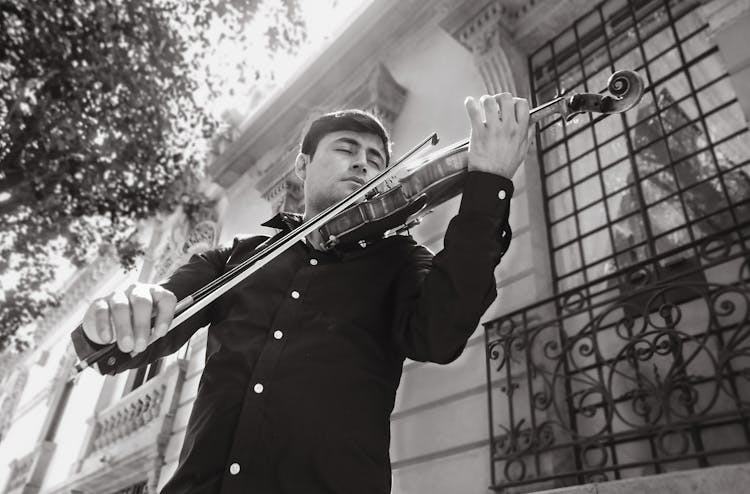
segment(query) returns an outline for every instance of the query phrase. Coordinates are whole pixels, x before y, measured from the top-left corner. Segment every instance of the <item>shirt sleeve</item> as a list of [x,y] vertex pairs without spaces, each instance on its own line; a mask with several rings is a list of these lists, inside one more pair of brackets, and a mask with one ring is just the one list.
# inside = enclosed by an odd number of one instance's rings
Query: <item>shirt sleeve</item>
[[[109,362],[99,361],[96,366],[101,374],[115,374],[124,370],[142,366],[177,351],[200,328],[210,323],[210,314],[211,306],[209,305],[178,326],[172,329],[165,335],[152,343],[142,352],[133,357],[116,349]],[[188,296],[217,278],[223,273],[228,259],[239,249],[247,246],[240,247],[241,241],[236,237],[231,244],[191,256],[188,263],[178,268],[169,278],[160,285],[174,293],[178,301]],[[83,360],[94,352],[106,346],[97,344],[90,340],[79,326],[70,334],[79,360]],[[255,248],[267,237],[252,237],[249,242],[251,250]]]
[[497,296],[494,271],[509,246],[512,234],[508,222],[513,185],[509,179],[493,174],[481,172],[469,172],[465,184],[458,214],[451,220],[445,233],[443,250],[434,256],[424,247],[416,246],[407,264],[400,270],[396,291],[396,308],[394,326],[395,342],[405,356],[414,360],[448,363],[456,359],[462,352],[468,339],[475,330],[481,317]]

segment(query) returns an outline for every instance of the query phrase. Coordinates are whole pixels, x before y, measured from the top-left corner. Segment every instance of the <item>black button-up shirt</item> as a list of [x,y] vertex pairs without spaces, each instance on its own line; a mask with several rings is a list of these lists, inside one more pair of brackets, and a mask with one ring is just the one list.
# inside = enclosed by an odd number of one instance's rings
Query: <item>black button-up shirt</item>
[[[391,482],[389,451],[390,418],[405,358],[447,364],[458,357],[484,312],[496,296],[494,269],[511,241],[508,220],[512,181],[494,175],[469,172],[458,215],[452,219],[445,234],[443,251],[434,256],[406,235],[383,238],[363,248],[357,245],[324,253],[299,242],[188,321],[175,328],[134,358],[125,357],[116,368],[98,365],[105,374],[139,366],[178,350],[199,327],[209,324],[205,366],[186,431],[178,469],[161,493],[390,493]],[[231,245],[195,255],[163,284],[181,299],[246,259],[267,237],[236,238]],[[72,335],[80,358],[97,348],[79,330]],[[295,217],[284,214],[267,224],[288,230]]]

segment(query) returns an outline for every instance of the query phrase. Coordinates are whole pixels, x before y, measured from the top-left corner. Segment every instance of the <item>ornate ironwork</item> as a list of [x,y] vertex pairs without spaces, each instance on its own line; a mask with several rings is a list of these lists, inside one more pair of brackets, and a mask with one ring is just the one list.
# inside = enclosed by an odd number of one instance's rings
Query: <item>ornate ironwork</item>
[[640,109],[612,118],[583,118],[566,126],[551,118],[536,129],[555,296],[486,324],[492,479],[493,489],[532,490],[750,460],[750,315],[750,190],[748,128],[699,3],[685,0],[604,0],[531,55],[529,62],[532,97],[542,99],[563,89],[599,91],[611,69],[626,68],[637,71],[647,82]]
[[[734,228],[616,272],[609,276],[563,293],[485,324],[488,362],[488,389],[491,423],[492,482],[495,489],[526,485],[538,488],[613,479],[750,459],[750,250],[750,221]],[[693,268],[674,273],[663,270],[666,261],[693,251],[700,252]],[[634,277],[642,282],[638,287],[620,282]]]

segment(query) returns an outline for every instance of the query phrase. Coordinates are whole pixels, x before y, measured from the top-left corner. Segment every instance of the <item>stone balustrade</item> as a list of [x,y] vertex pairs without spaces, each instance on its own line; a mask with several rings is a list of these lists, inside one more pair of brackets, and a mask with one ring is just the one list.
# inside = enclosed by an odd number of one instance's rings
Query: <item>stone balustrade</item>
[[115,492],[128,485],[122,476],[122,472],[151,472],[149,479],[149,492],[156,489],[155,483],[164,460],[164,453],[172,431],[172,424],[184,381],[187,361],[179,360],[166,366],[164,370],[133,391],[92,416],[90,434],[83,452],[67,481],[50,489],[48,494],[66,494],[73,490],[88,492]]
[[139,388],[97,417],[93,442],[92,453],[118,441],[130,435],[156,419],[160,414],[163,401],[167,388],[165,383],[152,380]]
[[5,492],[8,493],[15,491],[20,488],[26,483],[37,451],[35,449],[24,456],[11,462],[10,468],[11,472],[6,487]]
[[23,456],[11,462],[10,467],[10,474],[4,490],[4,494],[34,494],[38,492],[55,448],[55,443],[50,441],[43,441],[37,445],[34,449]]
[[179,395],[184,375],[185,362],[179,361],[145,383],[113,404],[92,416],[93,430],[89,447],[84,459],[85,462],[116,450],[118,454],[124,453],[133,448],[137,449],[144,445],[156,443],[155,439],[170,426],[166,422],[174,405],[175,394]]

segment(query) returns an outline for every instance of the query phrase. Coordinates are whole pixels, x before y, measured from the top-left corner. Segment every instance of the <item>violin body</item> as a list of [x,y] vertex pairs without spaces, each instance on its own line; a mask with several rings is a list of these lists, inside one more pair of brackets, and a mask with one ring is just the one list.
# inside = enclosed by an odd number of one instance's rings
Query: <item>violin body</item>
[[462,192],[468,165],[468,150],[462,141],[421,159],[417,164],[410,167],[396,185],[364,202],[356,204],[333,218],[319,230],[324,239],[328,239],[326,247],[331,247],[339,242],[346,243],[378,238],[384,233],[417,223],[426,212],[454,197]]

